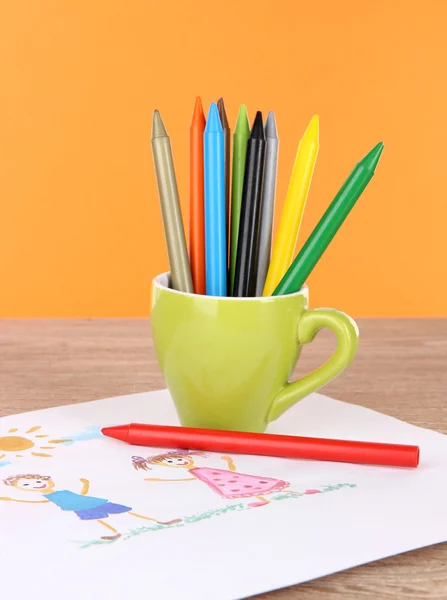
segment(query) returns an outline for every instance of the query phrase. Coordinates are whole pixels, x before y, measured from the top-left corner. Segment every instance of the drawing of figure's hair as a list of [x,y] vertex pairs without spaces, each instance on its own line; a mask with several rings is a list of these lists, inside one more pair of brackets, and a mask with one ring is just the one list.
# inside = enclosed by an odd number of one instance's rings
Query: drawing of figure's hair
[[18,474],[20,475],[11,476],[3,480],[3,483],[8,486],[12,486],[21,479],[30,479],[45,480],[49,480],[52,478],[51,477],[47,475],[41,476],[43,475],[33,474]]
[[159,464],[165,459],[172,457],[182,457],[201,456],[205,457],[209,456],[209,453],[197,450],[178,450],[174,451],[170,451],[165,453],[150,457],[145,458],[138,456],[132,456],[132,463],[133,467],[137,470],[150,470],[149,464],[154,465]]
[[142,470],[147,470],[150,468],[148,468],[146,460],[142,457],[138,456],[132,456],[132,466],[137,470],[141,469]]

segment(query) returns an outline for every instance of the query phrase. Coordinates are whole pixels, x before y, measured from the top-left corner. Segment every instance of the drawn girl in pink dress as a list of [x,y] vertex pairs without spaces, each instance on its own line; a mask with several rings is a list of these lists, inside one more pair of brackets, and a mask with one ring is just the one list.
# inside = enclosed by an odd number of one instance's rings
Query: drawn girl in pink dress
[[[273,478],[237,473],[232,457],[226,456],[220,457],[228,464],[228,469],[222,469],[202,467],[196,467],[192,456],[199,456],[206,457],[210,454],[200,451],[176,450],[146,458],[135,456],[131,457],[134,469],[147,471],[151,469],[150,465],[160,465],[165,467],[186,469],[189,476],[182,479],[145,478],[146,481],[194,481],[199,480],[207,484],[211,489],[222,497],[227,499],[244,498],[253,498],[257,500],[249,503],[249,507],[261,507],[271,502],[266,499],[264,495],[282,491],[290,486],[289,482]],[[299,495],[313,493],[319,493],[319,490],[308,490],[304,492],[297,492],[287,489],[287,492]]]

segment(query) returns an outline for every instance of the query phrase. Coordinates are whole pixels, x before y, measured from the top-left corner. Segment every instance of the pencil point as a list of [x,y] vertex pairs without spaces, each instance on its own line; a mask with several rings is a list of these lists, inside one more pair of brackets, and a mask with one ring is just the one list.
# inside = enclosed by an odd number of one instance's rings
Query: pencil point
[[276,123],[275,116],[273,111],[269,111],[266,121],[265,128],[265,132],[266,138],[269,138],[278,139],[277,128]]
[[250,137],[254,139],[265,139],[264,129],[263,124],[262,113],[261,111],[257,111],[253,124]]
[[229,129],[229,124],[227,116],[223,98],[222,97],[218,100],[217,105],[218,111],[221,122],[223,129]]
[[129,425],[122,425],[118,426],[114,426],[102,428],[101,431],[104,436],[109,437],[123,441],[127,441],[129,429]]
[[168,135],[162,119],[160,114],[158,110],[154,110],[153,116],[152,129],[152,138],[167,137]]
[[192,123],[196,123],[201,122],[204,127],[205,123],[205,117],[202,103],[201,99],[198,95],[196,98],[193,115],[192,119]]
[[319,115],[314,115],[309,123],[305,132],[302,139],[306,139],[310,141],[319,142]]
[[377,165],[381,155],[384,148],[383,142],[379,142],[360,162],[359,164],[368,169],[374,171]]
[[194,114],[197,114],[204,113],[203,108],[202,102],[200,96],[197,96],[196,99],[194,109]]
[[238,115],[235,128],[235,135],[244,135],[244,137],[248,137],[250,133],[250,128],[248,116],[247,109],[246,105],[242,104],[239,109]]
[[223,130],[218,111],[216,103],[212,102],[210,106],[206,126],[206,131],[211,132],[223,132]]

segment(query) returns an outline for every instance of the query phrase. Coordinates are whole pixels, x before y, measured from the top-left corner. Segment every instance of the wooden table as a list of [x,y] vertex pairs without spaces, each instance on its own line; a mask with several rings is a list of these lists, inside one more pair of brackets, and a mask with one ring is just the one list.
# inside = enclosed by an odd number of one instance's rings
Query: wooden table
[[[165,386],[152,348],[149,320],[0,320],[0,416],[26,411],[161,388]],[[371,408],[417,425],[447,433],[447,320],[366,319],[358,320],[361,336],[359,352],[352,366],[339,378],[325,388],[325,393],[339,399]],[[337,599],[349,600],[394,599],[447,599],[447,544],[442,544],[373,563],[298,586],[259,596],[256,599],[282,600]],[[305,372],[321,363],[330,353],[333,343],[330,332],[321,332],[311,347],[305,349],[300,365],[300,371]]]

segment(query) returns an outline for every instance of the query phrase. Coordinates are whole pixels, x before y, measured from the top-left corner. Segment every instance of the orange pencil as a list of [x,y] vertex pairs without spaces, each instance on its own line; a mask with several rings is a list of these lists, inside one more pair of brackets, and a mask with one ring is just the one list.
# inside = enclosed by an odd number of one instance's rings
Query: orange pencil
[[197,96],[190,129],[190,261],[194,292],[197,294],[206,294],[205,264],[205,244],[204,221],[204,170],[203,137],[206,121],[200,97]]

